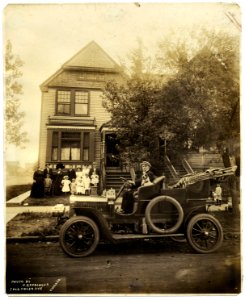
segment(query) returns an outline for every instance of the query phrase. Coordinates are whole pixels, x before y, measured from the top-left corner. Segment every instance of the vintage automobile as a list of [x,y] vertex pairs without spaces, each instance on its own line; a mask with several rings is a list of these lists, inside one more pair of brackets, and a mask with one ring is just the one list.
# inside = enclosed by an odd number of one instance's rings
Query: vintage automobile
[[100,241],[108,241],[112,243],[134,239],[165,239],[170,237],[174,239],[178,239],[185,238],[189,244],[196,252],[205,254],[213,252],[221,247],[223,239],[223,232],[222,227],[219,221],[207,211],[207,204],[210,194],[210,180],[215,178],[233,175],[235,170],[234,168],[226,168],[224,169],[210,169],[204,172],[187,175],[171,187],[165,188],[163,184],[165,177],[163,176],[156,178],[153,185],[140,187],[135,198],[134,207],[132,213],[124,214],[119,212],[117,203],[123,192],[128,186],[128,182],[125,178],[121,178],[123,182],[119,191],[115,197],[109,191],[106,197],[101,197],[71,195],[69,215],[60,229],[60,244],[64,252],[72,257],[84,257],[93,253]]

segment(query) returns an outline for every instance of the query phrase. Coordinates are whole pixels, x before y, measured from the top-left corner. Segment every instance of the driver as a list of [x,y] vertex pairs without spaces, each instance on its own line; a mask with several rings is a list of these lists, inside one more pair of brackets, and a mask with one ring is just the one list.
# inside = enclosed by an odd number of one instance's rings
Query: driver
[[140,164],[142,171],[141,175],[135,182],[131,180],[129,181],[128,182],[130,187],[124,192],[122,202],[121,209],[120,213],[126,213],[124,214],[130,213],[133,211],[134,199],[134,193],[137,188],[145,184],[145,181],[146,177],[149,182],[153,182],[153,181],[156,177],[152,171],[149,169],[151,169],[151,165],[148,161],[144,161]]

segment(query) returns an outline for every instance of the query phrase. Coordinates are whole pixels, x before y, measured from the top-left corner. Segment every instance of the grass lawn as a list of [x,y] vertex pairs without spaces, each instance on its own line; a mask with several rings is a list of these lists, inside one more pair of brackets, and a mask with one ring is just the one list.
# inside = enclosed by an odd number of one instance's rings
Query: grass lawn
[[35,236],[43,236],[58,235],[59,231],[57,224],[57,217],[52,217],[52,213],[43,213],[25,212],[18,215],[8,222],[6,230],[6,237],[12,237]]
[[19,196],[19,195],[28,191],[31,190],[31,186],[33,186],[30,184],[26,184],[22,185],[15,185],[7,186],[6,189],[6,199],[7,201],[15,197]]

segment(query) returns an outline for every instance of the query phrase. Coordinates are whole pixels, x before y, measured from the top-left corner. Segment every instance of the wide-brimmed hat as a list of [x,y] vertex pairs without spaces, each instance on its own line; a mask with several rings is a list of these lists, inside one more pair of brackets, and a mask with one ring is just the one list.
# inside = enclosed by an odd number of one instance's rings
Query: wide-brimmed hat
[[149,166],[151,169],[151,165],[148,161],[144,161],[139,165],[144,166],[142,165]]

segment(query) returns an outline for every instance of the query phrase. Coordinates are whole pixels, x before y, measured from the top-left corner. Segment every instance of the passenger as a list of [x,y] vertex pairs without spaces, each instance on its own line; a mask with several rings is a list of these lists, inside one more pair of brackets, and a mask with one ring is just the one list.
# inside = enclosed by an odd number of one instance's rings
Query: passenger
[[215,199],[216,205],[221,205],[222,203],[222,189],[220,185],[221,184],[217,184],[214,194],[215,194]]
[[134,194],[137,188],[144,185],[146,183],[145,180],[147,180],[149,186],[152,183],[156,177],[152,171],[149,169],[151,169],[151,165],[148,161],[143,161],[141,164],[142,172],[141,176],[134,182],[133,181],[129,181],[130,185],[131,185],[129,189],[123,194],[123,198],[120,213],[126,213],[124,214],[130,213],[133,211],[134,199],[135,199]]

